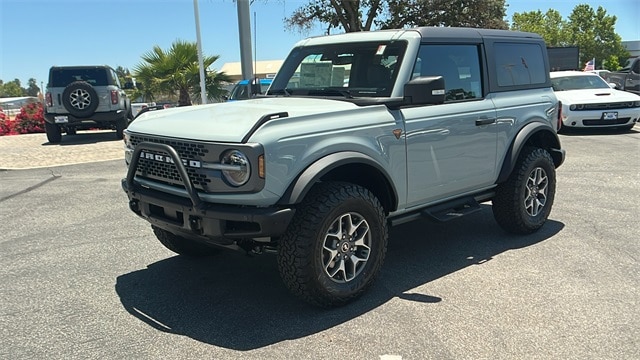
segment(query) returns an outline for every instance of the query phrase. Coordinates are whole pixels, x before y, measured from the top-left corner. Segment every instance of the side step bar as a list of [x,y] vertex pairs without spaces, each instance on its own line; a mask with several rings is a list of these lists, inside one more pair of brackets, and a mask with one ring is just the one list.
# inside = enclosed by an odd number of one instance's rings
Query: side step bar
[[443,222],[458,218],[481,210],[479,203],[474,198],[464,198],[457,202],[451,203],[445,203],[424,209],[421,213],[438,221]]
[[441,222],[452,220],[481,210],[480,202],[488,200],[491,196],[483,196],[477,197],[470,196],[466,197],[439,204],[425,208],[406,214],[405,214],[389,219],[389,225],[394,226],[422,218],[426,217]]

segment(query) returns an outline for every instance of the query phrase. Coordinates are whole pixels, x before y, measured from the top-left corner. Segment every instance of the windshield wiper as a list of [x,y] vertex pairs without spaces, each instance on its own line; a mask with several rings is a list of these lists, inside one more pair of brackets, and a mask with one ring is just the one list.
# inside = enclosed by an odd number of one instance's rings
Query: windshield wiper
[[290,96],[292,95],[290,91],[288,89],[284,88],[280,89],[277,89],[269,90],[268,94],[271,95],[276,95],[281,94],[286,96]]
[[347,89],[335,87],[337,88],[331,88],[326,88],[314,89],[309,91],[309,95],[320,96],[320,95],[331,96],[335,96],[335,94],[338,94],[346,98],[353,98],[353,96],[349,90]]

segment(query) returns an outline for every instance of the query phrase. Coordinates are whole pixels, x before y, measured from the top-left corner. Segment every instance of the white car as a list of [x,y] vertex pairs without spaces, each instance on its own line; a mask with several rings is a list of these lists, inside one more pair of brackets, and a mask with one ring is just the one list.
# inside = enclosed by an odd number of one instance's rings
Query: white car
[[617,90],[596,74],[590,72],[570,71],[557,71],[550,74],[554,91],[557,97],[562,103],[562,122],[564,127],[581,128],[594,128],[611,127],[631,129],[640,118],[640,96],[629,92]]

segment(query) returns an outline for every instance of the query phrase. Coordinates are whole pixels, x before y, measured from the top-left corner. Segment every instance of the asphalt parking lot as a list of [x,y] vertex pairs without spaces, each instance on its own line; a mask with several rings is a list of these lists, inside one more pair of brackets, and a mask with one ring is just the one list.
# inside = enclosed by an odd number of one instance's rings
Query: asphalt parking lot
[[445,224],[420,220],[391,229],[387,258],[378,281],[361,300],[337,310],[314,309],[291,297],[279,279],[274,256],[251,257],[235,252],[192,261],[176,256],[157,243],[147,223],[131,214],[119,183],[125,172],[121,143],[112,132],[83,133],[64,139],[61,145],[49,145],[44,134],[0,137],[0,215],[3,225],[0,237],[0,279],[2,310],[0,318],[0,359],[337,359],[640,359],[640,157],[640,130],[626,132],[603,131],[560,135],[568,159],[558,170],[557,196],[549,221],[539,232],[528,236],[513,236],[500,231],[487,204],[482,211]]

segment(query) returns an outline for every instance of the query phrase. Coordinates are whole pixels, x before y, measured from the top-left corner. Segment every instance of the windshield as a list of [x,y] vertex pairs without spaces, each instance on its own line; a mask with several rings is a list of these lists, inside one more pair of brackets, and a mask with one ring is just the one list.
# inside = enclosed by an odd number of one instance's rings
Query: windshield
[[[230,95],[229,100],[245,100],[250,98],[251,93],[250,84],[244,80],[243,82],[236,84],[232,90]],[[271,82],[260,81],[261,94],[265,94]]]
[[578,90],[587,89],[610,89],[610,87],[600,76],[594,75],[585,75],[583,76],[569,76],[553,78],[551,80],[554,91]]
[[397,74],[396,65],[400,64],[406,48],[406,42],[396,41],[394,42],[378,42],[335,44],[295,48],[291,53],[279,71],[274,82],[269,90],[267,95],[281,95],[363,97],[390,97]]

